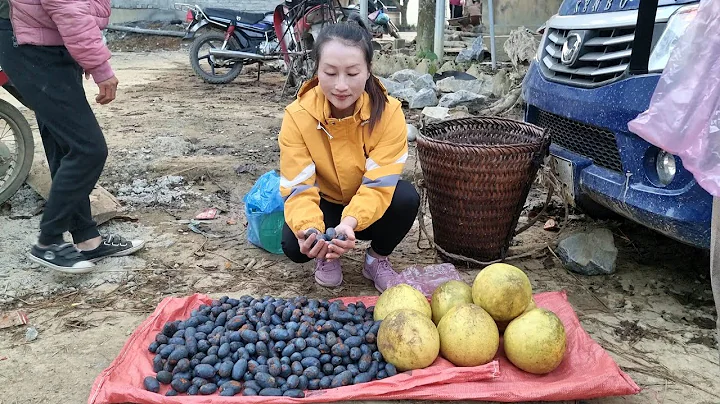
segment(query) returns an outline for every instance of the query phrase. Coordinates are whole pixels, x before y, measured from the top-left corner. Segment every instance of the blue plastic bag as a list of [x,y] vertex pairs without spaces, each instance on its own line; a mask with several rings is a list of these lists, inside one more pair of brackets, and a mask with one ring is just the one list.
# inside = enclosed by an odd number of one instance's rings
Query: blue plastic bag
[[282,229],[285,222],[284,215],[284,202],[280,194],[280,177],[277,172],[273,170],[262,175],[247,194],[242,198],[245,205],[245,214],[248,222],[247,235],[249,242],[269,252],[276,254],[282,254],[281,242],[282,238]]

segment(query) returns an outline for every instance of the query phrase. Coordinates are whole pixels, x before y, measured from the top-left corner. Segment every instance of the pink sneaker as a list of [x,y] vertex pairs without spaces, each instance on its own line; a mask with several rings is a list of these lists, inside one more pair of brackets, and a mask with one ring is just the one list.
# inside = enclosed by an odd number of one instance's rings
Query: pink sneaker
[[381,293],[387,288],[390,280],[397,276],[397,274],[393,269],[388,259],[389,258],[377,259],[377,258],[370,264],[364,263],[363,276],[370,280],[372,280],[377,290]]
[[339,260],[328,261],[319,259],[316,259],[315,280],[319,285],[327,287],[336,287],[342,285],[343,278],[341,265]]

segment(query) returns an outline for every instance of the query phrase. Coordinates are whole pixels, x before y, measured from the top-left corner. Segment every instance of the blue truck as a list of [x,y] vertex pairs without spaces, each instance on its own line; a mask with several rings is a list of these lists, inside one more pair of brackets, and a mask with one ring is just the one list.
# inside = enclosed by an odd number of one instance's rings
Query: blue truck
[[628,130],[628,123],[647,109],[661,73],[679,36],[683,33],[696,14],[700,0],[658,0],[657,7],[652,7],[654,20],[645,48],[645,70],[639,72],[631,68],[643,44],[635,39],[640,28],[639,9],[640,0],[565,0],[556,15],[552,16],[541,29],[542,37],[537,54],[523,82],[523,96],[527,105],[525,121],[546,129],[551,135],[550,166],[563,185],[562,192],[567,201],[589,213],[613,212],[674,239],[698,248],[709,249],[712,197],[697,184],[691,173],[684,169],[680,159],[650,144]]

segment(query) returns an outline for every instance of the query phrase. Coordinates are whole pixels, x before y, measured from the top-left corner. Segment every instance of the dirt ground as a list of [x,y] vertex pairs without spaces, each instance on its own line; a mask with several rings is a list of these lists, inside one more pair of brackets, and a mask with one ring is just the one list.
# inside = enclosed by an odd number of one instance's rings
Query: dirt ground
[[[248,245],[241,199],[261,173],[278,167],[277,137],[284,107],[292,98],[281,95],[283,76],[274,72],[263,73],[259,82],[251,71],[226,86],[203,84],[192,72],[185,53],[176,49],[151,52],[116,52],[112,61],[120,81],[118,99],[107,107],[94,107],[106,134],[110,155],[100,183],[125,203],[125,216],[103,225],[101,230],[149,240],[147,248],[133,257],[108,260],[87,276],[63,276],[29,263],[24,255],[36,236],[39,216],[28,219],[11,219],[7,203],[0,213],[0,311],[24,309],[39,334],[35,341],[26,341],[26,326],[0,331],[0,403],[83,403],[94,380],[114,359],[128,336],[164,297],[206,293],[216,296],[240,294],[329,297],[378,293],[359,273],[362,256],[357,252],[344,259],[345,285],[336,289],[321,288],[313,282],[310,265],[298,265]],[[536,292],[565,290],[585,329],[644,390],[635,396],[590,400],[589,403],[720,403],[720,366],[713,336],[714,312],[708,274],[709,256],[625,222],[596,223],[573,215],[572,226],[609,226],[613,231],[619,252],[616,274],[590,277],[569,273],[548,249],[513,262],[527,271]],[[391,259],[396,269],[437,262],[433,251],[419,248],[417,223]],[[542,222],[516,238],[512,251],[521,253],[558,235],[542,229]],[[221,209],[219,218],[202,224],[203,235],[189,229],[189,220],[209,206]],[[528,205],[539,206],[544,198],[543,190],[533,190]],[[413,176],[415,148],[413,144],[405,175]],[[478,268],[463,268],[464,279],[472,280]],[[94,98],[97,89],[87,81],[88,98]],[[36,159],[44,158],[38,137]],[[559,208],[551,213],[561,216]]]

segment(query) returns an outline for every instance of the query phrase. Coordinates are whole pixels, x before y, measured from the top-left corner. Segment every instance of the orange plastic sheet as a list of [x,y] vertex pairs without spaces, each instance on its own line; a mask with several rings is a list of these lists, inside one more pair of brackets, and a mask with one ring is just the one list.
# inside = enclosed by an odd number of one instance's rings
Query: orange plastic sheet
[[[203,403],[223,404],[228,403],[265,403],[269,404],[369,400],[475,400],[509,402],[576,400],[635,394],[641,391],[628,375],[621,371],[613,360],[583,329],[564,292],[539,293],[535,297],[537,305],[555,312],[565,325],[567,337],[567,351],[562,364],[550,374],[539,376],[524,372],[513,366],[505,357],[501,347],[494,361],[479,367],[456,367],[440,357],[429,368],[402,373],[386,379],[332,389],[306,392],[306,397],[301,399],[285,397],[248,397],[239,395],[232,397],[183,395],[171,397],[163,396],[170,386],[162,386],[159,394],[143,390],[143,378],[155,374],[152,370],[152,354],[146,349],[166,322],[188,318],[192,310],[203,304],[210,304],[212,299],[205,295],[197,294],[184,298],[166,298],[159,304],[154,313],[133,332],[115,360],[96,378],[88,400],[89,404],[126,403],[198,404]],[[370,307],[375,304],[378,296],[340,298],[345,303],[361,301]]]

